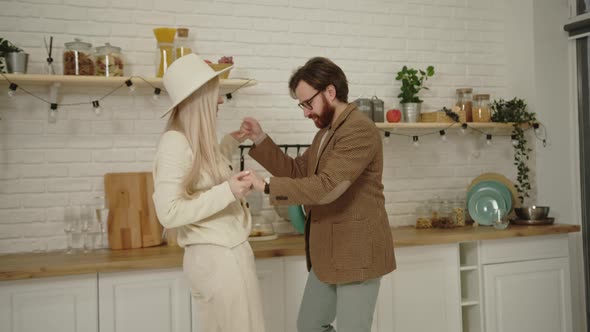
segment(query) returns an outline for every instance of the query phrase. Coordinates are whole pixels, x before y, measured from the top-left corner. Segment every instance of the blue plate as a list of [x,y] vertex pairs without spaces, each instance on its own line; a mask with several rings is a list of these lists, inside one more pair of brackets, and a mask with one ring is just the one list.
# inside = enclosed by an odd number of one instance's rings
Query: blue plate
[[291,206],[288,206],[288,212],[289,218],[291,223],[297,231],[298,233],[303,234],[305,229],[305,220],[306,218],[303,209],[304,208],[300,205],[295,205]]
[[482,181],[471,187],[467,194],[467,201],[469,201],[472,195],[483,190],[493,190],[502,196],[505,203],[507,211],[510,212],[512,209],[512,195],[509,189],[502,183],[498,181],[490,180],[485,180],[487,181]]
[[495,218],[497,218],[497,212],[499,209],[502,217],[506,215],[508,211],[504,198],[496,190],[489,188],[483,188],[474,193],[472,193],[468,202],[468,208],[470,216],[480,225],[492,225]]

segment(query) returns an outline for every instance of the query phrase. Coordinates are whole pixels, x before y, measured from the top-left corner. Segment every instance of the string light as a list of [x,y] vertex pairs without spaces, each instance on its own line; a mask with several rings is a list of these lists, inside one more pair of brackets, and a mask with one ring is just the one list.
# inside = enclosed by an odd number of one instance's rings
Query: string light
[[57,122],[57,112],[58,104],[56,103],[51,103],[50,106],[48,117],[48,122],[53,124]]
[[389,143],[391,140],[390,135],[391,137],[391,133],[389,131],[385,131],[384,134],[384,141],[385,143]]
[[447,138],[445,130],[440,130],[439,132],[441,140],[444,142],[447,142]]
[[518,146],[519,142],[517,138],[517,135],[511,135],[511,141],[513,146],[516,147]]
[[486,134],[486,143],[487,145],[491,145],[492,143],[492,134]]
[[461,128],[460,133],[461,135],[465,135],[466,133],[467,125],[468,124],[464,123],[462,125],[461,123]]
[[129,79],[125,81],[125,84],[129,89],[130,94],[133,94],[135,91],[136,90],[134,84],[133,86],[133,81],[132,83],[131,79]]
[[420,144],[419,143],[419,136],[413,136],[412,141],[414,142],[412,143],[415,148],[418,148]]
[[95,112],[96,116],[100,116],[102,113],[102,109],[98,100],[94,100],[93,102],[92,100],[93,111]]
[[537,134],[540,134],[540,125],[537,123],[533,123],[534,132]]
[[18,88],[18,85],[14,83],[10,83],[9,87],[8,96],[11,99],[15,97],[17,88]]
[[154,89],[154,93],[152,97],[154,101],[159,101],[161,92],[161,89],[157,87]]

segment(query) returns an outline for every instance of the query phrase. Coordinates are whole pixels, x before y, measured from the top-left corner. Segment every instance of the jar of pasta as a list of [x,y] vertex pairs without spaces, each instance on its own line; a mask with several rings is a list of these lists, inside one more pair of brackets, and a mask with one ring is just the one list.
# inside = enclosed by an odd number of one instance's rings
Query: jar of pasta
[[429,208],[426,205],[422,204],[417,207],[415,211],[416,219],[415,228],[420,229],[432,228],[431,217]]
[[123,76],[124,68],[124,63],[120,47],[113,46],[106,42],[104,46],[96,47],[96,75],[99,76],[111,77],[118,76]]
[[92,44],[81,41],[82,40],[77,38],[72,42],[64,43],[65,47],[63,55],[63,71],[64,75],[72,75],[95,76],[95,65],[92,53]]
[[473,96],[474,102],[474,106],[472,110],[472,114],[473,122],[491,122],[491,112],[489,103],[490,95],[488,94],[477,94]]
[[454,104],[460,108],[460,113],[465,113],[465,122],[472,122],[472,104],[473,106],[472,97],[472,88],[461,88],[456,90],[456,104]]

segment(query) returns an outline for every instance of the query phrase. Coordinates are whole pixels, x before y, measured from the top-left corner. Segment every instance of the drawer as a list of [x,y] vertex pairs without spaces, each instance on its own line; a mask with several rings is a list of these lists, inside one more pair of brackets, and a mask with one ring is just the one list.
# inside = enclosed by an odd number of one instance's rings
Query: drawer
[[559,235],[525,237],[496,240],[487,240],[481,241],[481,264],[488,264],[550,258],[565,257],[569,256],[568,234],[561,234]]

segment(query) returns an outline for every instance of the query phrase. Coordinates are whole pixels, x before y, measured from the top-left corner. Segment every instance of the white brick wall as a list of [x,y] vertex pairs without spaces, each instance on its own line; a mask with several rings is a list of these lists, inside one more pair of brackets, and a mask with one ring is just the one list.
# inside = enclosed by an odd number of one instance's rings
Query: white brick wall
[[[155,41],[151,29],[160,26],[184,26],[190,28],[195,51],[212,61],[224,55],[233,55],[237,65],[230,76],[256,78],[260,84],[238,92],[220,111],[219,120],[222,133],[237,128],[243,116],[255,116],[278,143],[309,143],[317,129],[305,119],[288,94],[287,81],[292,71],[313,56],[329,56],[344,69],[350,82],[350,100],[375,94],[384,99],[386,108],[397,107],[398,83],[394,80],[395,74],[405,64],[422,68],[434,64],[437,74],[427,83],[431,90],[422,94],[426,111],[453,104],[455,87],[471,86],[478,92],[507,97],[506,58],[509,52],[504,45],[504,1],[460,0],[355,1],[351,0],[325,1],[260,0],[256,1],[142,1],[132,0],[105,2],[70,0],[0,0],[0,36],[9,39],[31,54],[29,73],[41,73],[44,59],[43,36],[54,36],[54,52],[60,72],[63,43],[78,37],[97,46],[108,42],[123,48],[127,75],[154,76]],[[103,194],[103,173],[150,170],[155,146],[164,124],[158,115],[167,103],[166,98],[153,105],[149,90],[142,90],[134,97],[122,91],[104,100],[102,117],[96,117],[89,106],[60,108],[58,124],[47,124],[47,105],[22,93],[11,103],[4,92],[0,96],[0,253],[62,248],[66,245],[63,230],[63,206],[89,204],[95,196]],[[421,137],[419,149],[413,148],[408,137],[394,136],[385,141],[384,181],[391,225],[413,224],[412,212],[418,204],[436,194],[448,198],[464,193],[466,186],[474,176],[486,171],[500,172],[515,178],[509,138],[495,138],[492,146],[484,145],[481,135],[449,133],[449,142],[441,144],[436,130],[434,135]],[[85,102],[105,94],[109,89],[61,88],[58,99],[60,103]],[[46,88],[30,87],[35,93],[48,97]],[[248,158],[245,165],[257,168]]]

